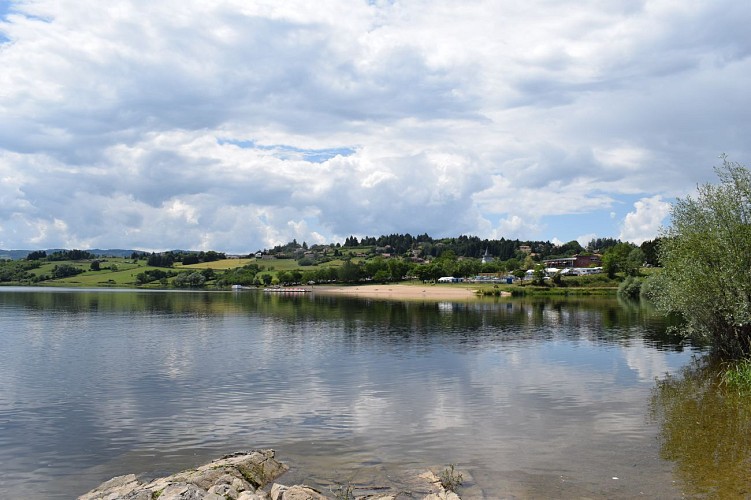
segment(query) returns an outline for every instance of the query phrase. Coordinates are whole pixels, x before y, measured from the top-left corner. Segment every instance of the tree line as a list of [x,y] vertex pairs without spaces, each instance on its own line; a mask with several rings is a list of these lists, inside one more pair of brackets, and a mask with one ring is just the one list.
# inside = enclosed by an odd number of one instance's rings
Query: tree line
[[[318,253],[327,249],[363,250],[372,254],[387,253],[393,256],[432,258],[440,257],[444,252],[450,252],[457,257],[481,259],[487,252],[494,260],[505,261],[515,258],[523,259],[530,253],[536,261],[596,253],[601,254],[608,251],[617,245],[629,245],[630,249],[637,246],[614,238],[594,238],[584,247],[576,240],[557,245],[547,241],[524,241],[516,239],[482,239],[476,236],[461,235],[457,237],[441,238],[434,238],[426,234],[415,237],[408,233],[384,235],[377,237],[366,236],[360,239],[353,235],[346,238],[343,244],[313,245],[309,249]],[[298,255],[301,249],[308,249],[306,244],[300,245],[294,240],[284,245],[279,245],[262,253],[289,258]],[[649,240],[640,245],[646,264],[656,266],[657,262],[656,247],[659,240]],[[338,257],[347,254],[336,252],[331,255]]]

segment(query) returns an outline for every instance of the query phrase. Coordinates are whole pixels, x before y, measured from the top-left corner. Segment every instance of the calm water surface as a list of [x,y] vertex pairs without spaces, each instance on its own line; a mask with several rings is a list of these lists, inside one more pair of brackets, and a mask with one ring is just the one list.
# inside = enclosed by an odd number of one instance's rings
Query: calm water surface
[[238,450],[271,446],[293,469],[282,482],[306,481],[325,490],[329,481],[398,485],[403,471],[440,469],[453,462],[465,475],[464,498],[535,497],[680,497],[686,485],[676,472],[674,458],[666,455],[660,419],[654,413],[656,377],[680,373],[695,352],[666,337],[664,321],[649,310],[610,299],[529,300],[489,299],[466,303],[398,303],[311,295],[292,297],[250,292],[235,293],[53,290],[0,288],[0,491],[3,497],[71,498],[116,475],[134,472],[149,475],[174,472]]

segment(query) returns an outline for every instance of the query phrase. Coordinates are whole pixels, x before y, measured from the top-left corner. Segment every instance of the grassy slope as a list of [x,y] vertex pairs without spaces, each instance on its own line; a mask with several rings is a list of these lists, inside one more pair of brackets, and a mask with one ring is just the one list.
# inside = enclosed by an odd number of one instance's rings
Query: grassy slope
[[241,267],[251,263],[262,262],[257,260],[254,258],[246,258],[244,259],[225,259],[211,262],[207,262],[183,266],[182,264],[176,263],[174,267],[175,271],[191,269],[197,270],[210,268],[216,271],[221,271]]
[[[101,271],[90,271],[90,261],[66,261],[45,263],[33,272],[38,275],[46,274],[50,276],[55,265],[68,264],[86,270],[82,274],[65,278],[45,281],[39,284],[84,287],[99,287],[103,286],[120,287],[128,287],[135,286],[136,275],[150,269],[167,269],[148,266],[144,260],[136,263],[129,259],[109,258],[101,262]],[[110,268],[113,264],[117,266],[118,271],[112,271]]]
[[[70,264],[85,270],[85,272],[76,276],[60,279],[46,281],[42,284],[88,287],[106,286],[119,287],[126,287],[135,286],[136,275],[147,270],[154,269],[177,272],[206,269],[210,268],[220,273],[225,270],[241,267],[248,264],[255,263],[264,269],[261,273],[267,273],[275,277],[278,271],[299,270],[303,272],[307,269],[314,269],[318,266],[301,267],[294,259],[259,260],[255,259],[226,259],[205,263],[201,263],[184,266],[177,262],[173,268],[159,268],[146,265],[146,261],[139,261],[135,265],[131,259],[119,259],[111,258],[101,263],[102,271],[90,271],[90,262],[74,262],[70,261],[45,263],[33,272],[38,275],[46,274],[51,276],[54,265]],[[335,260],[321,265],[320,267],[342,266],[343,261]],[[114,263],[119,270],[113,272],[108,267]]]

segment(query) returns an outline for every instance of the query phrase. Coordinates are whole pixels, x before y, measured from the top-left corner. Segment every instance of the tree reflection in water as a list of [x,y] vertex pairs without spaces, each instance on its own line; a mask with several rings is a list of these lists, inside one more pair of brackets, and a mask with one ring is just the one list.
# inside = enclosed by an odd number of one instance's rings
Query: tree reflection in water
[[751,398],[751,392],[740,393],[722,383],[721,366],[707,357],[696,359],[679,374],[658,381],[654,389],[651,404],[652,415],[660,426],[661,457],[676,463],[676,474],[682,482],[685,494],[723,498],[743,498],[751,494]]

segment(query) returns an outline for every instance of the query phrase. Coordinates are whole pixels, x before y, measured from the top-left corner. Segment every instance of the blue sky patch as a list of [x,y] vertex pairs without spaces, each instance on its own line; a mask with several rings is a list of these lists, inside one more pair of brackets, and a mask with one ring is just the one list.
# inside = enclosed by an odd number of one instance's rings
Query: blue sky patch
[[[11,9],[11,2],[4,0],[0,0],[0,23],[4,23],[7,19],[7,15],[8,15]],[[11,41],[3,32],[2,26],[0,26],[0,44],[2,44]]]
[[261,145],[252,140],[242,140],[220,139],[218,141],[219,145],[229,144],[237,146],[244,149],[253,149],[272,152],[275,157],[284,160],[302,160],[314,163],[322,163],[337,156],[351,156],[356,150],[352,148],[337,148],[311,149],[299,148],[287,145]]
[[6,0],[0,0],[0,20],[5,20],[7,16],[11,9],[11,2],[10,2]]

